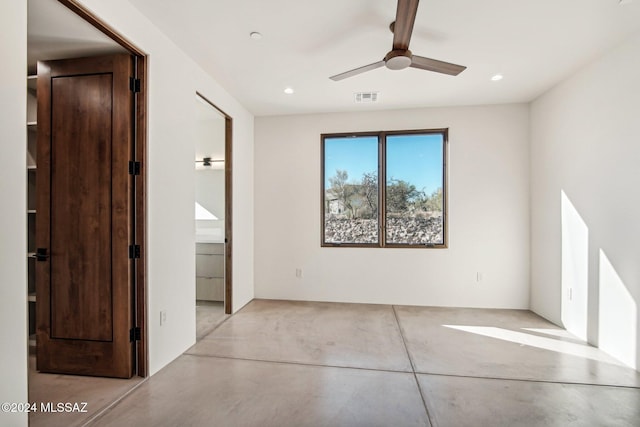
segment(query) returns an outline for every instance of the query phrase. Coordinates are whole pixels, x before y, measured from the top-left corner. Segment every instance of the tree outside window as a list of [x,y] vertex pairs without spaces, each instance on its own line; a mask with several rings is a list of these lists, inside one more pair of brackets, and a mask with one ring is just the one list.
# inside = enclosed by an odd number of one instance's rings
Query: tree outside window
[[417,131],[366,133],[348,135],[322,134],[322,246],[398,247],[446,247],[446,153],[447,129]]

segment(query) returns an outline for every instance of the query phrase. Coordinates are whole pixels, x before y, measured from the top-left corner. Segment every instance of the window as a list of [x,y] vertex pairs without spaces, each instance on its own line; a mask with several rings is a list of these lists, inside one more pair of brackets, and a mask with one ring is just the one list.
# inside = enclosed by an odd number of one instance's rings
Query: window
[[447,129],[431,130],[344,134],[322,134],[322,246],[389,247],[446,247],[446,155]]

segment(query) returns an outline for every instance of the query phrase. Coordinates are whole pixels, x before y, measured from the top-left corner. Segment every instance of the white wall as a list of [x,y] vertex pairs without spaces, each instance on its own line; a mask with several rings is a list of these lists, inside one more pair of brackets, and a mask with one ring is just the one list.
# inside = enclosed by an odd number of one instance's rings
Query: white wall
[[[201,163],[197,163],[195,189],[197,202],[205,209],[216,216],[219,220],[196,220],[196,240],[224,242],[225,229],[225,176],[224,163],[215,163],[207,167]],[[196,142],[195,160],[200,161],[207,157],[217,160],[224,160],[225,154],[225,128],[226,122],[225,118],[221,113],[199,98],[193,100],[196,104],[198,119],[195,138]]]
[[[640,366],[638,305],[640,301],[640,166],[640,78],[640,35],[636,35],[619,47],[574,75],[532,103],[531,111],[532,225],[532,275],[531,304],[533,310],[558,324],[565,315],[561,307],[571,306],[567,292],[562,292],[563,281],[582,282],[587,289],[574,289],[585,294],[588,299],[587,328],[590,341],[631,366]],[[587,238],[580,249],[589,252],[580,265],[575,265],[575,257],[561,256],[577,243],[562,238],[573,226],[562,222],[561,191],[585,225]],[[578,271],[573,276],[567,277],[567,271]],[[576,280],[586,272],[587,280]]]
[[200,237],[207,241],[213,239],[223,243],[225,235],[225,172],[222,168],[221,170],[197,170],[196,177],[196,200],[202,207],[219,219],[217,220],[196,220],[196,241]]
[[[256,118],[255,125],[255,225],[255,295],[260,298],[422,305],[514,308],[529,308],[529,182],[528,105],[502,105],[498,106],[401,110],[348,114],[330,114]],[[320,133],[439,128],[449,127],[449,249],[320,248]],[[484,272],[484,282],[476,282],[476,272]],[[303,269],[303,278],[296,278],[294,270],[299,267]]]
[[[22,0],[7,0],[0,2],[0,26],[3,41],[0,45],[0,55],[3,59],[3,64],[0,68],[0,201],[0,286],[0,341],[2,345],[0,352],[0,402],[27,402],[27,326],[26,255],[27,251],[26,234],[26,107],[26,49],[27,3]],[[0,412],[0,425],[5,426],[27,425],[27,414],[13,414]]]

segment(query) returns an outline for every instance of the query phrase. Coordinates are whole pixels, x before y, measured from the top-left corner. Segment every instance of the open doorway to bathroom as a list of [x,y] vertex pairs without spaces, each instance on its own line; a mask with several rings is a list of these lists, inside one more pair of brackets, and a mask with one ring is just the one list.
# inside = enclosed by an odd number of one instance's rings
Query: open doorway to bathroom
[[196,172],[195,187],[196,273],[196,335],[199,340],[223,322],[231,311],[231,189],[230,182],[231,170],[230,166],[231,146],[231,119],[203,96],[197,92],[195,101],[197,120],[195,152],[195,168]]

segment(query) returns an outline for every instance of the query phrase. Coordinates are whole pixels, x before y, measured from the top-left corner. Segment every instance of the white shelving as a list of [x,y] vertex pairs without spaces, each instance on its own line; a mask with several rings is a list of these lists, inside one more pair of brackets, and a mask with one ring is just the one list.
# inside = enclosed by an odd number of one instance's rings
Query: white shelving
[[27,181],[27,204],[26,208],[27,222],[27,233],[28,251],[27,255],[28,277],[26,289],[29,318],[29,325],[28,329],[29,337],[29,345],[30,351],[34,351],[36,346],[35,329],[36,290],[35,285],[35,235],[36,213],[36,182],[37,160],[36,154],[37,140],[37,76],[30,74],[27,78],[27,121],[26,125],[27,129],[27,157],[26,161]]

